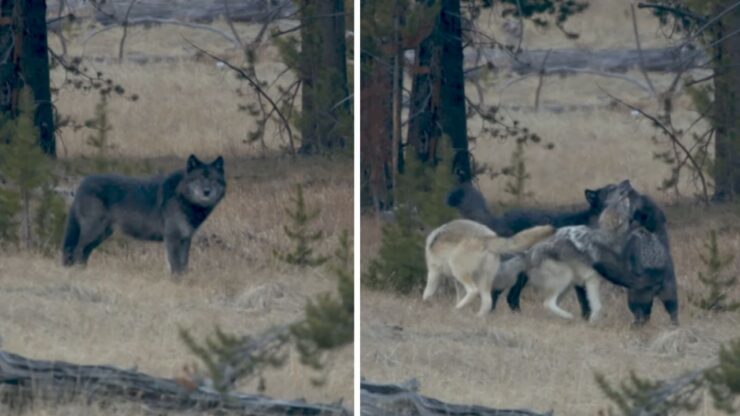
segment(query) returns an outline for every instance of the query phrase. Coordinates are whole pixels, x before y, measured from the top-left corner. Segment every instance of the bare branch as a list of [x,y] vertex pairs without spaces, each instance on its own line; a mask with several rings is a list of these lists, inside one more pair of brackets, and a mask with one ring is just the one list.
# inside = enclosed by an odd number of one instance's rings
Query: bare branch
[[709,198],[708,187],[703,172],[702,166],[696,161],[691,152],[680,140],[673,129],[654,116],[637,107],[623,101],[613,95],[604,89],[599,87],[605,94],[617,102],[634,111],[635,111],[652,122],[658,127],[671,139],[672,143],[680,148],[684,153],[690,162],[700,178],[703,193],[702,195],[702,199],[705,205],[709,205]]
[[290,143],[293,144],[293,134],[288,120],[280,110],[278,106],[273,100],[260,86],[253,78],[242,69],[236,66],[224,59],[218,57],[196,45],[187,39],[184,40],[194,48],[215,61],[224,63],[227,67],[236,72],[241,76],[245,78],[254,89],[269,102],[273,109],[278,115],[283,122],[289,137]]
[[548,58],[549,58],[551,50],[549,50],[547,54],[544,56],[539,73],[538,84],[536,90],[534,108],[535,106],[535,112],[539,112],[539,105],[541,90],[544,82],[545,70],[545,66]]
[[125,42],[128,33],[129,17],[132,9],[137,0],[131,0],[126,11],[123,22],[121,24],[123,29],[123,33],[119,45],[118,62],[120,65],[123,61],[123,54]]
[[647,8],[666,11],[678,16],[688,17],[701,23],[707,22],[707,18],[696,14],[688,10],[681,9],[660,4],[648,3],[638,3],[637,7],[640,9]]
[[227,24],[232,32],[233,38],[237,41],[240,48],[244,47],[243,43],[233,23],[231,16],[231,11],[229,5],[229,0],[223,0],[225,11],[224,15]]
[[631,2],[630,7],[632,23],[636,46],[638,51],[639,59],[639,67],[651,92],[653,96],[657,96],[657,94],[653,84],[645,68],[645,63],[641,45],[638,27],[634,5],[635,4]]
[[[185,22],[173,19],[168,19],[148,17],[138,18],[130,19],[128,23],[129,26],[149,24],[165,24],[182,26],[199,30],[205,30],[217,34],[234,45],[235,47],[239,47],[239,42],[231,36],[224,32],[207,25]],[[83,38],[82,43],[83,47],[90,39],[99,34],[108,31],[117,27],[116,25],[111,25],[97,29],[96,29],[86,34]]]

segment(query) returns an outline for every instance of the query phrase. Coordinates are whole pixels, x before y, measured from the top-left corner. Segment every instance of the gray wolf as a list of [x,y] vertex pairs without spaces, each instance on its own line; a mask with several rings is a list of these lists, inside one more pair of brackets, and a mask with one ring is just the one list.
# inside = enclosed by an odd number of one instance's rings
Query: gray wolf
[[616,250],[605,250],[601,258],[592,264],[593,268],[611,283],[628,288],[628,306],[634,317],[634,325],[639,326],[647,322],[650,318],[654,297],[660,299],[673,324],[678,325],[678,312],[679,308],[676,279],[673,260],[671,255],[666,216],[653,200],[631,188],[629,195],[633,221],[642,227],[633,229],[624,244]]
[[166,176],[142,179],[117,175],[97,175],[85,177],[79,186],[69,211],[62,248],[62,265],[86,264],[92,252],[117,229],[124,234],[141,240],[165,242],[170,271],[174,274],[186,272],[192,236],[225,195],[226,187],[223,157],[219,157],[211,163],[203,163],[191,154],[184,169],[173,172]]
[[525,253],[527,271],[531,284],[549,293],[544,304],[551,312],[565,319],[572,319],[573,315],[557,306],[559,299],[570,287],[577,285],[585,288],[588,302],[590,306],[590,322],[596,322],[601,308],[599,289],[602,277],[593,269],[592,263],[602,258],[602,251],[621,247],[630,230],[630,212],[629,201],[625,192],[621,199],[605,208],[599,218],[597,228],[582,225],[559,228],[553,237],[536,244]]
[[482,316],[491,310],[492,303],[491,292],[502,253],[513,253],[525,250],[541,240],[553,234],[555,229],[551,226],[540,226],[525,230],[511,237],[501,237],[484,225],[470,220],[454,220],[432,231],[426,239],[426,263],[428,271],[426,287],[423,294],[423,300],[429,299],[436,291],[442,276],[451,275],[465,288],[466,294],[456,305],[457,309],[463,308],[478,294],[482,300],[478,315]]

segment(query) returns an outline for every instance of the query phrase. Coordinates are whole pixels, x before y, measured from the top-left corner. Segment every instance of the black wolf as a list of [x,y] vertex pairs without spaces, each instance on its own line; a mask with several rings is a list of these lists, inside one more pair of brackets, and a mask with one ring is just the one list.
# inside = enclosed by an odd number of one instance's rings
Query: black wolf
[[678,325],[678,298],[674,264],[671,254],[665,214],[651,198],[632,189],[629,195],[632,212],[632,221],[642,226],[632,231],[621,250],[612,251],[611,256],[603,257],[591,266],[611,283],[628,288],[628,306],[634,317],[634,325],[642,325],[650,319],[654,297],[660,299],[673,324]]
[[165,242],[170,269],[173,274],[183,273],[187,268],[189,252],[192,236],[225,195],[226,185],[224,173],[224,162],[221,156],[208,165],[190,154],[185,168],[171,173],[167,176],[142,179],[116,175],[97,175],[86,177],[79,186],[68,215],[62,251],[62,265],[86,264],[92,251],[113,234],[114,228],[136,239]]
[[[589,207],[576,211],[563,211],[528,209],[511,209],[499,217],[491,213],[485,199],[478,189],[470,181],[455,187],[447,196],[447,205],[457,209],[464,218],[476,221],[486,225],[500,236],[510,236],[525,229],[538,225],[552,225],[557,228],[568,226],[594,224],[603,210],[608,196],[617,189],[617,185],[611,184],[596,190],[587,189],[583,192]],[[508,267],[507,272],[518,272],[517,283],[508,291],[507,302],[512,310],[519,310],[519,294],[529,279],[523,269],[525,263],[517,261],[517,267]],[[590,314],[585,288],[576,285],[575,289],[585,318]],[[494,290],[492,294],[494,307],[502,291]],[[509,258],[502,258],[504,265],[508,262]]]
[[484,197],[469,181],[454,188],[447,196],[447,205],[457,209],[464,218],[485,224],[500,236],[507,237],[528,228],[539,225],[552,225],[557,228],[576,225],[586,225],[595,223],[604,207],[605,198],[617,185],[611,185],[595,190],[586,189],[584,192],[588,207],[577,211],[562,211],[531,209],[512,209],[500,216],[496,216],[489,211]]

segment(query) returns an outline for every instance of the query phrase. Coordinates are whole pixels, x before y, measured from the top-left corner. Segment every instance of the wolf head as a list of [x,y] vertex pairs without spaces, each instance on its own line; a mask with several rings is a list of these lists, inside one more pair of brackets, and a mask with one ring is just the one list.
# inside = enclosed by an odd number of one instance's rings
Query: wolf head
[[622,198],[632,192],[636,192],[631,186],[629,180],[625,180],[617,184],[609,184],[601,188],[595,190],[587,189],[585,191],[585,197],[591,208],[596,211],[599,212],[603,211],[606,207]]
[[627,231],[629,227],[631,215],[630,202],[630,198],[625,196],[610,204],[603,210],[599,217],[598,224],[600,229],[612,231]]
[[195,156],[191,154],[187,161],[184,178],[180,184],[180,190],[185,199],[193,204],[204,207],[213,207],[222,199],[225,193],[226,185],[224,173],[224,162],[222,157],[220,156],[211,163],[204,163]]

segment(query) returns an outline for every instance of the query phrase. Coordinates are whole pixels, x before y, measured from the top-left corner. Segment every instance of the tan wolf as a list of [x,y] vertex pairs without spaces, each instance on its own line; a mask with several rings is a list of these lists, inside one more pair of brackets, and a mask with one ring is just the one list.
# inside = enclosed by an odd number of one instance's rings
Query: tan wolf
[[[470,220],[458,219],[445,224],[430,233],[426,241],[426,262],[428,271],[426,287],[423,294],[423,300],[429,299],[436,291],[442,276],[451,275],[465,288],[466,294],[456,305],[457,309],[465,307],[476,295],[480,295],[481,305],[478,315],[482,316],[491,310],[492,302],[491,294],[497,270],[501,261],[501,254],[520,252],[553,234],[556,230],[550,225],[534,227],[520,232],[509,238],[501,237],[484,225]],[[506,282],[510,287],[515,282]]]

